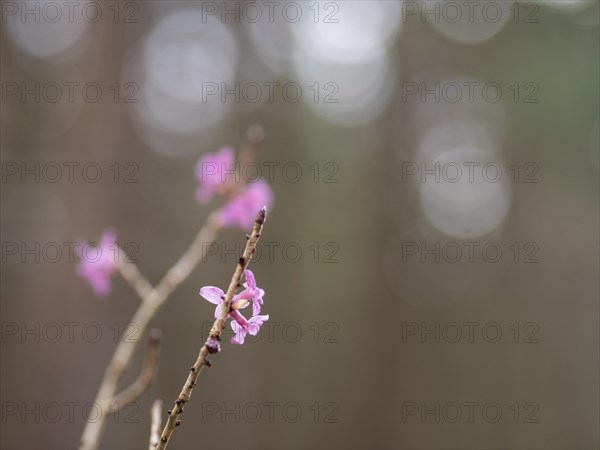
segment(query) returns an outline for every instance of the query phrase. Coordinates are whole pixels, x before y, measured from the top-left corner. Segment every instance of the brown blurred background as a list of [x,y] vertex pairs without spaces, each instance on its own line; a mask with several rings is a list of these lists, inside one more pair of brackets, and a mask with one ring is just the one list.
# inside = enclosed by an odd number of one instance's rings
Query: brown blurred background
[[[586,449],[599,446],[598,162],[599,156],[599,2],[573,0],[548,2],[347,2],[163,2],[2,2],[1,42],[2,271],[1,446],[7,449],[64,449],[78,446],[87,405],[93,401],[105,367],[139,300],[118,276],[108,297],[99,299],[76,273],[66,242],[97,239],[106,226],[115,226],[119,243],[133,243],[141,271],[155,284],[187,247],[213,207],[196,204],[194,166],[199,156],[229,144],[239,149],[247,127],[258,122],[268,134],[258,162],[276,195],[264,232],[262,257],[251,264],[260,286],[266,290],[264,311],[272,316],[270,327],[242,347],[227,344],[203,374],[169,449],[223,448]],[[218,236],[218,247],[177,290],[152,323],[164,333],[158,379],[144,396],[108,421],[101,449],[147,449],[150,404],[156,397],[172,404],[212,320],[213,308],[196,294],[202,285],[227,286],[245,230],[227,229]],[[142,361],[143,345],[121,385],[134,380]]]

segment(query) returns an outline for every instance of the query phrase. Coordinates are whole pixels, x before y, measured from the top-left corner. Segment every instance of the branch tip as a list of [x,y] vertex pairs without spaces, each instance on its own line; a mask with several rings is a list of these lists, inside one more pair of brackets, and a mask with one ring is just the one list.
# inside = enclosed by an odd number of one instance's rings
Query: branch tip
[[156,399],[153,403],[151,410],[151,423],[149,445],[149,450],[155,450],[159,442],[160,435],[161,415],[162,404],[162,400]]
[[158,345],[162,336],[160,329],[156,328],[155,328],[150,331],[149,336],[149,344],[152,345]]
[[266,205],[262,207],[257,216],[255,221],[260,224],[262,225],[265,222],[267,210]]
[[266,134],[265,130],[262,126],[258,125],[253,125],[248,128],[246,134],[246,138],[249,143],[253,145],[260,145],[265,140]]

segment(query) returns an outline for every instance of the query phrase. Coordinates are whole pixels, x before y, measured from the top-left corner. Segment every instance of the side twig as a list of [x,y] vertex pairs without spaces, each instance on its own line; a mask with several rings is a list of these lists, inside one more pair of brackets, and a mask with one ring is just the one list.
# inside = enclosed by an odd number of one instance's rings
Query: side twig
[[126,255],[125,251],[119,247],[118,252],[119,257],[116,266],[123,279],[132,287],[141,299],[145,298],[152,290],[152,286],[148,280],[143,276],[135,264],[127,261],[127,257],[121,257],[121,255]]
[[151,425],[149,443],[149,450],[155,450],[159,442],[160,436],[161,415],[162,409],[162,400],[156,399],[153,403],[151,410]]
[[243,253],[239,260],[225,296],[219,316],[215,321],[209,333],[207,340],[201,348],[196,361],[191,368],[185,383],[176,401],[173,410],[169,411],[169,415],[156,450],[165,450],[170,439],[176,427],[182,423],[179,418],[184,409],[184,405],[189,401],[199,375],[204,366],[210,366],[211,364],[207,357],[209,353],[214,353],[215,341],[219,341],[227,315],[230,311],[231,303],[236,292],[241,286],[241,280],[244,270],[248,265],[252,257],[256,250],[256,246],[261,234],[266,215],[266,208],[263,207],[257,216],[255,220],[252,232],[248,239]]
[[110,412],[114,413],[122,408],[126,405],[136,400],[145,392],[152,382],[158,366],[159,359],[160,341],[161,334],[159,329],[154,329],[150,332],[148,350],[140,373],[138,377],[130,386],[114,396],[113,398],[107,401],[106,409],[112,407]]

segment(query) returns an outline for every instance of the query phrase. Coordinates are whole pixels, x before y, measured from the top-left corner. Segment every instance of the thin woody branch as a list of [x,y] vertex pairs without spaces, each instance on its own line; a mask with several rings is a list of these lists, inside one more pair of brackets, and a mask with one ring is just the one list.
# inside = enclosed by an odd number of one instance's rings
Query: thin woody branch
[[252,232],[248,239],[243,253],[239,260],[226,293],[219,316],[215,321],[204,344],[201,348],[196,361],[191,368],[185,383],[172,410],[168,412],[169,415],[156,450],[165,450],[176,427],[181,424],[179,417],[184,410],[184,406],[189,401],[199,375],[204,366],[210,366],[211,364],[207,357],[209,353],[216,353],[227,315],[230,311],[232,299],[237,291],[241,286],[241,278],[252,257],[256,250],[256,246],[261,234],[266,215],[266,209],[264,206],[257,216],[255,220]]
[[[161,280],[156,287],[148,291],[144,289],[142,300],[131,321],[137,325],[140,335],[144,333],[148,325],[159,309],[176,287],[187,277],[200,261],[204,255],[205,243],[214,241],[221,226],[213,212],[198,233],[193,242],[187,250]],[[102,382],[95,399],[95,403],[104,405],[107,399],[113,398],[117,389],[118,382],[123,372],[128,365],[138,345],[138,341],[121,340],[118,345],[112,358],[104,373]],[[98,448],[99,439],[105,426],[106,417],[105,410],[101,410],[101,415],[94,421],[87,421],[81,439],[80,450],[94,450]],[[122,263],[118,268],[123,275]],[[129,276],[135,272],[126,272]],[[126,263],[131,267],[134,264]]]
[[134,263],[126,261],[127,257],[122,259],[120,255],[126,255],[125,251],[118,246],[118,260],[116,266],[121,275],[132,287],[141,299],[143,299],[152,291],[153,287],[141,273]]
[[240,165],[240,169],[243,173],[245,165],[256,161],[258,154],[260,151],[265,139],[265,131],[260,125],[254,125],[249,127],[245,136],[245,141],[242,147],[238,158]]
[[157,286],[155,290],[159,301],[163,302],[173,291],[180,283],[186,279],[201,260],[204,255],[205,245],[214,241],[217,234],[221,227],[221,223],[219,221],[216,213],[212,213],[208,218],[206,224],[200,231],[190,246],[171,269],[166,273]]
[[265,131],[260,125],[253,125],[246,130],[245,140],[239,153],[236,168],[237,173],[236,182],[227,184],[226,193],[230,198],[243,190],[247,183],[242,175],[244,172],[247,165],[255,162],[261,149],[265,139]]
[[159,442],[160,436],[161,415],[162,409],[162,400],[156,399],[153,403],[151,410],[151,425],[149,443],[149,450],[155,450]]
[[152,382],[158,366],[160,350],[160,340],[161,334],[158,329],[154,329],[150,332],[148,350],[142,368],[138,377],[130,386],[114,396],[113,398],[107,401],[107,405],[113,408],[109,410],[113,413],[139,398],[148,388]]

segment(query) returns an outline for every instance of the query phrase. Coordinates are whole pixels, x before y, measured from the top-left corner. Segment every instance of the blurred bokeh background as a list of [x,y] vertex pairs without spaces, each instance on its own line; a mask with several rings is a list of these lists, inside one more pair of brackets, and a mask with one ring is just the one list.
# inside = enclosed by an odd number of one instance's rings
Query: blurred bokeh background
[[[120,244],[131,243],[141,271],[155,284],[187,247],[216,203],[196,204],[194,166],[200,156],[228,144],[239,149],[249,125],[262,124],[267,137],[257,163],[276,195],[264,232],[262,256],[251,265],[266,295],[264,311],[271,316],[271,326],[242,347],[227,345],[204,373],[170,445],[172,449],[226,448],[587,449],[599,446],[599,14],[598,1],[559,1],[439,2],[435,1],[229,2],[132,1],[128,2],[1,2],[1,230],[2,252],[1,291],[1,447],[8,449],[64,449],[78,446],[87,406],[93,401],[104,370],[139,301],[130,287],[117,276],[109,296],[99,299],[75,272],[77,259],[69,257],[68,243],[80,239],[97,240],[105,226],[114,226]],[[147,448],[150,403],[157,397],[172,404],[212,320],[213,308],[196,293],[202,285],[227,286],[246,232],[232,227],[220,233],[213,251],[173,295],[151,324],[163,331],[162,356],[156,383],[135,403],[108,421],[101,449]],[[144,344],[121,382],[124,387],[136,377],[144,354]]]

